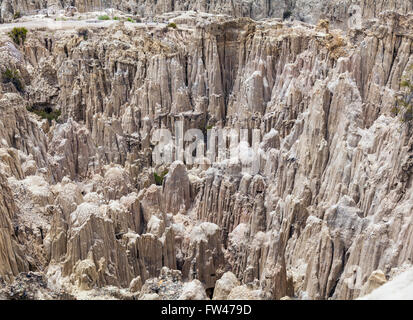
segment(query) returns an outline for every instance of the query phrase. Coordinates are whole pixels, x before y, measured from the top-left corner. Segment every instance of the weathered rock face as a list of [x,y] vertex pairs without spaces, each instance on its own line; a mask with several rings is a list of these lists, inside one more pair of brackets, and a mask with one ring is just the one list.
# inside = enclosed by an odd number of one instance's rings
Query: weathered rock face
[[[413,14],[378,13],[389,8],[404,12],[411,11],[411,2],[365,2],[360,3],[364,17],[378,17],[343,32],[322,23],[317,27],[298,22],[261,21],[200,13],[173,13],[155,17],[161,21],[175,20],[178,28],[167,28],[166,22],[155,25],[118,22],[108,27],[92,26],[85,33],[80,29],[52,31],[31,29],[24,45],[17,49],[4,34],[0,36],[1,67],[17,69],[25,86],[24,95],[10,82],[0,84],[0,170],[1,276],[10,281],[21,272],[31,269],[44,273],[53,285],[68,291],[92,291],[105,286],[128,288],[133,296],[146,299],[218,297],[222,298],[279,299],[285,296],[314,299],[353,299],[368,292],[397,268],[413,260],[412,193],[413,140],[410,128],[391,115],[400,82],[413,64]],[[246,129],[258,131],[261,138],[255,170],[246,173],[242,164],[221,158],[202,165],[190,163],[175,153],[171,154],[171,164],[158,165],[151,156],[156,144],[153,138],[156,129],[168,129],[175,135],[178,120],[188,129]],[[49,107],[62,113],[58,122],[42,120],[26,110],[26,106]],[[149,2],[137,2],[140,9],[153,8],[151,14],[191,8],[191,0],[183,7],[168,7],[169,2],[160,2],[155,6]],[[227,13],[258,18],[266,1],[257,1],[247,15],[232,6]],[[226,12],[219,0],[198,10]],[[186,285],[176,283],[163,267],[178,271]],[[320,3],[295,1],[295,5],[309,12]],[[348,9],[344,4],[342,9],[321,9],[337,13],[336,25]],[[169,282],[161,295],[158,282],[164,278]],[[160,186],[154,173],[167,172]],[[384,275],[377,279],[371,275],[377,270]],[[318,20],[317,9],[310,19]]]
[[221,277],[225,263],[222,248],[222,241],[219,235],[219,227],[216,225],[208,222],[204,222],[198,226],[194,227],[191,233],[189,248],[183,264],[183,274],[187,276],[188,279],[198,279],[202,281],[207,289],[213,288],[217,279]]
[[12,223],[15,213],[17,209],[14,202],[11,191],[7,183],[5,176],[0,171],[0,184],[1,188],[0,201],[0,251],[1,255],[0,276],[6,280],[10,280],[12,279],[21,272],[28,271],[28,264],[19,248],[16,240],[15,233]]
[[364,296],[371,293],[373,291],[381,286],[387,282],[387,280],[385,275],[381,270],[377,270],[372,273],[363,287],[360,293],[360,296]]
[[213,299],[216,300],[226,300],[228,296],[234,288],[240,285],[240,284],[236,276],[231,272],[227,272],[223,274],[223,275],[216,283],[216,285],[214,289]]
[[163,192],[164,196],[163,205],[163,211],[169,213],[176,214],[180,212],[185,212],[189,209],[190,205],[191,198],[190,191],[190,183],[186,169],[184,163],[178,161],[171,164],[169,173],[165,177]]

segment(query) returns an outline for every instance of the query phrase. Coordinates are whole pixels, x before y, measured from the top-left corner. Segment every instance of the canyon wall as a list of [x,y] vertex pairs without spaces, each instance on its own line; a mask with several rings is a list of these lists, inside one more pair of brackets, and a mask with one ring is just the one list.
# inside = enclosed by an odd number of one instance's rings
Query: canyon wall
[[[185,281],[200,281],[210,294],[224,275],[233,282],[232,291],[220,289],[220,297],[279,299],[285,296],[307,299],[351,299],[359,297],[371,274],[380,269],[387,276],[413,260],[413,199],[412,184],[413,146],[412,129],[391,114],[402,79],[413,64],[413,15],[393,12],[377,13],[387,8],[363,2],[363,14],[376,19],[344,32],[325,25],[313,26],[301,22],[253,21],[249,17],[233,18],[202,13],[168,14],[158,19],[177,23],[178,28],[168,28],[166,24],[148,25],[118,22],[107,28],[96,26],[56,32],[40,27],[30,31],[23,46],[15,46],[5,34],[0,36],[2,72],[7,68],[17,69],[25,88],[23,93],[10,83],[0,85],[1,179],[0,215],[1,231],[0,247],[2,260],[0,275],[9,282],[21,272],[34,271],[44,273],[52,288],[89,290],[110,285],[135,291],[148,290],[144,282],[160,276],[163,268],[178,269]],[[230,164],[224,160],[213,163],[185,165],[175,157],[173,164],[157,165],[152,156],[154,131],[161,128],[175,132],[177,119],[188,129],[213,130],[218,128],[259,130],[261,139],[257,172],[243,173],[241,163]],[[58,122],[43,120],[27,110],[27,106],[40,109],[62,110]],[[276,14],[276,7],[261,11],[259,0],[249,13],[228,10],[230,14],[257,17]],[[161,11],[189,9],[176,0],[174,8],[163,2],[151,7]],[[389,9],[411,10],[411,2],[387,2]],[[166,169],[170,170],[161,183],[156,184],[154,170],[159,176]],[[199,10],[215,11],[211,8],[197,4]]]

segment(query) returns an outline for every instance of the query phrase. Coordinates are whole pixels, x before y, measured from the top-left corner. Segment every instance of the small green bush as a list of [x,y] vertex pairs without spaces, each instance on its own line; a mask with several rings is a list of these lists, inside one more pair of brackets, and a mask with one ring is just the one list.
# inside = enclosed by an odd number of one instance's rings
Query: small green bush
[[20,75],[18,71],[7,68],[5,72],[4,72],[2,76],[3,80],[3,83],[12,83],[19,92],[23,92],[24,88],[23,84],[22,84]]
[[177,27],[176,23],[171,22],[171,23],[168,24],[167,27],[170,28],[176,29]]
[[52,108],[48,107],[47,107],[44,109],[37,109],[36,107],[32,106],[30,107],[26,107],[27,111],[31,112],[39,116],[43,119],[47,119],[50,123],[53,120],[57,121],[61,114],[61,111],[59,110],[53,110]]
[[101,15],[103,16],[99,16],[98,19],[99,20],[110,20],[110,17],[107,15]]
[[128,19],[127,17],[127,21],[133,23],[136,21],[134,20],[133,19],[129,17]]
[[291,17],[292,16],[292,12],[289,10],[287,10],[283,12],[283,20],[285,20]]
[[[395,116],[399,116],[402,122],[410,124],[413,123],[413,80],[407,78],[401,81],[400,86],[403,91],[400,97],[396,101],[396,105],[393,107],[392,112]],[[413,77],[413,66],[411,66],[410,69],[412,72]]]
[[83,28],[79,30],[78,29],[78,33],[79,37],[83,37],[84,40],[87,40],[88,38],[88,30]]
[[14,13],[13,18],[15,20],[20,18],[21,16],[21,15],[20,11],[18,11]]
[[156,172],[154,172],[154,176],[156,185],[161,186],[162,186],[164,178],[168,173],[168,170],[164,170],[159,176]]
[[116,16],[112,18],[114,19],[112,20],[116,20],[119,21],[120,19],[120,18]]
[[14,27],[11,32],[8,33],[9,37],[12,39],[15,44],[20,45],[24,44],[24,42],[25,42],[28,30],[27,29],[23,27],[19,28],[20,27]]

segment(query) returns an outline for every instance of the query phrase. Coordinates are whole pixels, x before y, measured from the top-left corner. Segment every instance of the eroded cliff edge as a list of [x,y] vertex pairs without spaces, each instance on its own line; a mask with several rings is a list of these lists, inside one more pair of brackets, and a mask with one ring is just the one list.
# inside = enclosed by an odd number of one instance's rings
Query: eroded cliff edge
[[360,25],[364,19],[377,18],[380,13],[389,10],[404,14],[411,12],[413,8],[413,0],[269,0],[155,0],[112,0],[108,1],[94,0],[90,1],[78,0],[63,0],[59,1],[53,0],[35,0],[31,1],[23,0],[0,0],[0,23],[12,21],[16,16],[43,13],[54,13],[62,9],[74,6],[80,12],[87,12],[103,10],[109,8],[115,8],[133,16],[150,17],[169,12],[194,10],[195,11],[216,14],[224,14],[236,17],[249,17],[253,19],[278,18],[290,18],[309,23],[316,24],[319,19],[329,19],[333,25],[344,28]]
[[[109,27],[94,26],[57,32],[41,27],[30,30],[24,46],[18,47],[3,33],[0,39],[1,72],[7,68],[18,70],[25,90],[20,93],[12,83],[1,84],[0,98],[1,174],[1,277],[10,284],[22,272],[38,272],[53,292],[87,292],[97,288],[112,288],[118,296],[146,298],[187,298],[199,293],[199,287],[222,298],[243,298],[278,299],[285,296],[315,299],[353,299],[363,293],[372,273],[379,269],[388,277],[409,265],[413,257],[412,196],[413,139],[410,129],[390,114],[402,78],[413,63],[413,15],[387,12],[359,27],[346,32],[299,23],[264,22],[198,13],[173,15],[176,30],[164,24],[154,25],[118,22]],[[187,128],[241,128],[258,129],[263,137],[259,172],[253,175],[243,174],[239,165],[188,166],[176,161],[168,168],[153,166],[151,134],[159,127],[170,129],[179,118]],[[45,121],[26,108],[61,110],[60,123]],[[154,277],[175,285],[175,294],[160,290]],[[161,187],[155,184],[154,169],[158,174],[169,169]]]

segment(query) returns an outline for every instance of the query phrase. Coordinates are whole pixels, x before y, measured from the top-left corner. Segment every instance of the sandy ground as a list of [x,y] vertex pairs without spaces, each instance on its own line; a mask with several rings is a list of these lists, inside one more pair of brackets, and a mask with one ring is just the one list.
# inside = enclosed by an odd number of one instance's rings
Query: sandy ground
[[44,28],[55,30],[75,29],[80,28],[97,26],[98,27],[107,27],[113,24],[122,22],[115,20],[100,20],[96,19],[80,20],[76,20],[56,21],[51,18],[35,18],[31,21],[28,21],[12,23],[0,24],[0,32],[8,32],[15,27],[24,27],[30,30]]

